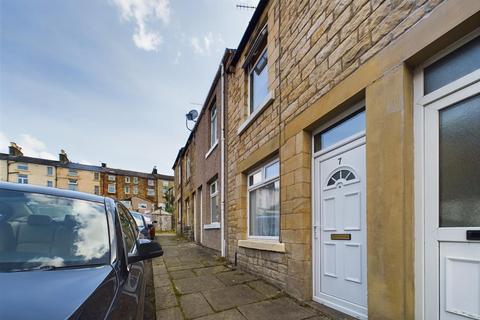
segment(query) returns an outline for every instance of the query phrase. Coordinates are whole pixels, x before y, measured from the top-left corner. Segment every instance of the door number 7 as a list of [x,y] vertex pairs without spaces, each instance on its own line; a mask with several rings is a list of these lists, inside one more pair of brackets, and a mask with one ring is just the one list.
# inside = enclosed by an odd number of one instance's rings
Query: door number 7
[[338,159],[338,164],[341,165],[342,158],[340,156]]

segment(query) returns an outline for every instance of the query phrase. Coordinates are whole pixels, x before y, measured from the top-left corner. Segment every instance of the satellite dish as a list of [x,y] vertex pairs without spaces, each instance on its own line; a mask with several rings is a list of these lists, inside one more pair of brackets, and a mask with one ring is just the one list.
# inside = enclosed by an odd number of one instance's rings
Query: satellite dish
[[195,120],[198,116],[198,111],[196,110],[195,110],[188,111],[190,112],[186,114],[186,116],[187,120],[191,121],[195,121]]

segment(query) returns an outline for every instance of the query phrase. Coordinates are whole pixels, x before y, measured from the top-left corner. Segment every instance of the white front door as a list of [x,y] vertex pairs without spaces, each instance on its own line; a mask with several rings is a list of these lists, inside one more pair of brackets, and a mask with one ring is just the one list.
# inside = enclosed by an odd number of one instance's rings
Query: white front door
[[313,238],[314,244],[314,300],[361,319],[367,319],[367,295],[366,216],[366,202],[365,189],[366,185],[365,136],[361,133],[347,138],[322,152],[314,158],[314,177],[315,181],[314,194],[315,205]]
[[[416,74],[416,112],[417,130],[416,135],[418,151],[416,155],[420,160],[417,164],[417,227],[422,233],[417,234],[417,238],[424,241],[416,243],[422,247],[423,255],[418,254],[417,259],[424,262],[417,270],[417,286],[424,289],[421,296],[417,291],[417,302],[421,308],[417,312],[417,318],[437,320],[455,320],[480,319],[480,67],[480,37],[450,55],[446,56]],[[477,71],[471,64],[476,60],[471,60],[472,52],[476,54]],[[454,77],[456,73],[466,70],[463,76]]]

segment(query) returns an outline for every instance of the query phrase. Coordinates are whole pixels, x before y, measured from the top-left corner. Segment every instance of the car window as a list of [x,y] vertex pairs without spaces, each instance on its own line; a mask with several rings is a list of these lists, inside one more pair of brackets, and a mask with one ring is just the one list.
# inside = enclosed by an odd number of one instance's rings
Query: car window
[[102,264],[107,264],[110,259],[110,249],[106,211],[103,203],[28,192],[0,189],[0,271],[27,271],[42,268],[53,268],[86,266]]
[[146,227],[145,226],[145,224],[143,219],[141,215],[137,213],[133,212],[131,212],[131,214],[133,217],[135,221],[137,226],[140,228]]
[[137,236],[136,232],[133,230],[136,230],[135,223],[129,212],[118,203],[117,208],[119,217],[121,225],[122,233],[127,252],[131,252],[135,244]]

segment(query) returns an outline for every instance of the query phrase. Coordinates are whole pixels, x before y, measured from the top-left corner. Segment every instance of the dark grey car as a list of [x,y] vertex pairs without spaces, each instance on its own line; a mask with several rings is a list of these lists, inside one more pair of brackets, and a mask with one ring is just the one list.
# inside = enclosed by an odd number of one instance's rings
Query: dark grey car
[[140,239],[135,222],[127,209],[120,203],[108,198],[58,189],[7,183],[0,183],[0,319],[142,319],[146,283],[143,260],[163,255],[163,251],[158,243],[144,239]]

